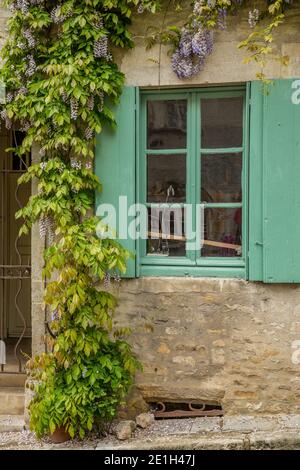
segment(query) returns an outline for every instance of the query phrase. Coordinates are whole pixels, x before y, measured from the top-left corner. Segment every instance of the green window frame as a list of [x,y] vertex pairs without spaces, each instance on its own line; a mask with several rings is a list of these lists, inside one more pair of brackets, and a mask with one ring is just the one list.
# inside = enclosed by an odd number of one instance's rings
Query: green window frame
[[[194,203],[199,192],[200,174],[197,187],[191,185],[197,172],[196,161],[197,140],[197,98],[222,96],[227,97],[238,94],[244,96],[243,171],[242,175],[243,195],[243,255],[241,259],[225,258],[200,260],[196,263],[195,257],[158,257],[155,249],[155,256],[145,257],[145,242],[129,236],[119,241],[136,257],[129,259],[124,277],[153,276],[235,277],[268,283],[300,283],[300,257],[299,242],[300,232],[299,211],[300,205],[299,176],[299,134],[300,112],[299,96],[300,80],[296,79],[275,80],[268,94],[264,93],[260,81],[249,82],[243,86],[235,86],[162,90],[143,90],[133,86],[126,86],[114,111],[117,126],[114,130],[106,125],[97,139],[96,148],[95,171],[103,185],[103,192],[96,191],[96,210],[100,204],[112,204],[124,223],[124,206],[119,206],[119,196],[127,196],[128,207],[140,202],[145,202],[146,169],[145,164],[145,134],[146,124],[145,105],[148,99],[178,98],[183,95],[189,101],[188,118],[188,176],[190,183],[187,195]],[[152,191],[152,182],[161,179],[153,174],[147,194],[156,196],[152,200],[159,200],[159,192]],[[207,230],[208,240],[218,240],[216,231]],[[211,192],[214,176],[210,169],[212,176],[206,189]],[[175,197],[185,195],[182,191],[177,192],[175,185]],[[222,171],[218,172],[217,183],[222,177]],[[150,138],[156,138],[158,134],[156,129]],[[129,221],[138,224],[134,216]],[[168,171],[168,165],[164,164],[164,172]],[[227,189],[223,184],[220,194]],[[155,170],[159,176],[160,169],[156,166]],[[163,186],[164,196],[168,186]],[[229,235],[233,227],[229,224]],[[182,188],[182,178],[178,181]],[[233,181],[230,175],[228,181]],[[169,186],[169,180],[164,180]]]
[[[201,159],[203,155],[226,154],[236,155],[241,153],[242,159],[242,203],[232,202],[212,202],[204,204],[204,210],[219,208],[233,209],[242,208],[242,252],[240,257],[202,257],[198,251],[188,251],[185,256],[147,256],[146,240],[139,239],[137,243],[136,272],[138,276],[162,276],[166,275],[181,276],[202,276],[247,278],[248,240],[248,165],[249,101],[249,87],[247,86],[200,88],[202,89],[166,90],[161,91],[153,90],[140,91],[136,131],[137,141],[136,200],[141,204],[152,205],[147,202],[147,155],[171,155],[186,154],[186,203],[193,205],[193,229],[195,229],[196,211],[196,204],[201,204]],[[201,121],[200,101],[216,98],[236,98],[243,97],[243,139],[241,147],[231,148],[202,148],[200,135]],[[171,149],[155,150],[147,148],[147,101],[160,101],[162,100],[187,100],[187,144],[185,149]]]

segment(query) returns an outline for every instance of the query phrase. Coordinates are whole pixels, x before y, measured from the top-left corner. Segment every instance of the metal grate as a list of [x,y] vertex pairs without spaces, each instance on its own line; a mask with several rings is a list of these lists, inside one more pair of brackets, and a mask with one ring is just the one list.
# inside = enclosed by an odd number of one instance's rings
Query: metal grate
[[174,418],[181,418],[204,417],[214,417],[223,416],[223,411],[221,405],[215,405],[191,401],[189,402],[181,402],[177,403],[171,402],[153,402],[149,404],[154,415],[155,419]]
[[26,198],[30,191],[30,186],[20,189],[16,180],[26,171],[31,162],[31,154],[21,158],[14,152],[5,152],[5,148],[19,146],[25,134],[17,130],[6,134],[2,130],[1,135],[0,176],[0,305],[0,372],[6,372],[23,373],[25,360],[22,352],[30,353],[30,338],[31,330],[30,319],[31,275],[31,260],[30,237],[25,242],[18,237],[18,230],[20,223],[15,221],[15,212],[26,202]]

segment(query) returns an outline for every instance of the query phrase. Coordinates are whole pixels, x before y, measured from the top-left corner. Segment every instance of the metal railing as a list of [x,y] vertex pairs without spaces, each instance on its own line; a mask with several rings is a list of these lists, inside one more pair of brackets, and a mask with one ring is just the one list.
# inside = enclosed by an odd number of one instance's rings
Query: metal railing
[[[26,359],[23,353],[23,347],[25,343],[30,344],[28,333],[31,327],[30,322],[30,314],[26,316],[23,309],[27,308],[23,301],[24,290],[30,300],[31,278],[31,255],[23,256],[20,250],[20,239],[18,235],[17,225],[14,212],[23,206],[24,201],[20,200],[19,189],[17,182],[18,176],[25,172],[30,164],[30,155],[21,159],[12,152],[6,153],[2,144],[0,159],[0,276],[0,373],[12,372],[17,373],[24,373],[24,367]],[[12,147],[11,139],[16,147],[19,143],[18,139],[22,138],[21,133],[13,132],[4,136],[2,132],[1,137],[7,141],[7,147]],[[11,334],[12,313],[18,320],[18,325]]]

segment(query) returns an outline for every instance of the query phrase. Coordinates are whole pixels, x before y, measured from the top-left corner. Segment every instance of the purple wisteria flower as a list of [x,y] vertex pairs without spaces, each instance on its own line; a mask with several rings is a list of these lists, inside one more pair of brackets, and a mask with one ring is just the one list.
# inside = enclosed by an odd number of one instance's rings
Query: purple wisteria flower
[[189,31],[185,29],[183,29],[180,40],[179,45],[179,50],[180,54],[184,57],[190,57],[192,53],[192,32]]
[[103,283],[104,283],[104,287],[105,289],[109,289],[110,287],[111,281],[111,277],[109,272],[106,272],[105,275]]
[[54,310],[52,313],[51,318],[52,321],[56,321],[60,319],[59,318],[58,310]]
[[192,48],[192,52],[199,57],[204,58],[212,52],[213,44],[212,32],[207,30],[200,30],[196,32],[196,33],[193,37],[191,43]]
[[214,8],[216,4],[216,0],[207,0],[207,4],[210,8]]
[[28,77],[31,77],[35,72],[37,68],[35,61],[32,55],[28,55],[27,58],[27,67],[25,71],[25,75]]
[[94,101],[95,103],[94,96],[92,95],[90,95],[87,101],[87,107],[91,112],[94,108]]
[[191,29],[183,29],[178,48],[174,53],[172,57],[172,68],[173,70],[179,78],[184,79],[197,75],[203,68],[205,58],[212,52],[213,46],[213,35],[212,31],[203,29],[199,22],[196,21],[192,24]]
[[0,114],[1,119],[5,121],[5,125],[7,129],[11,129],[12,125],[12,122],[10,118],[8,117],[7,112],[5,109],[3,109]]
[[201,13],[202,7],[202,3],[201,1],[197,1],[194,3],[193,12],[196,15],[200,15]]
[[97,58],[108,58],[108,40],[107,36],[103,36],[94,42],[94,57]]
[[86,139],[86,140],[90,140],[92,139],[94,135],[94,131],[89,127],[88,126],[85,130],[84,134]]
[[196,75],[200,72],[203,66],[203,60],[198,57],[186,57],[181,54],[180,51],[176,51],[172,57],[172,69],[180,79],[186,79]]
[[103,29],[104,25],[103,18],[99,15],[97,15],[94,20],[93,22],[93,26],[98,30]]
[[54,7],[51,12],[50,15],[52,20],[55,24],[59,24],[63,23],[66,19],[70,18],[73,14],[73,13],[70,7],[68,10],[68,11],[63,14],[61,8],[63,6],[59,5],[55,7]]
[[255,9],[249,11],[248,20],[248,21],[250,28],[255,28],[259,19],[259,11],[256,7]]
[[77,102],[76,98],[72,97],[70,101],[71,113],[71,118],[72,120],[76,120],[78,117],[78,113],[79,107],[78,100]]
[[34,48],[36,44],[36,41],[30,29],[25,29],[27,30],[23,30],[23,32],[22,32],[24,37],[27,41],[29,48]]
[[227,12],[226,8],[219,8],[218,11],[218,15],[217,24],[219,29],[224,30],[227,28]]

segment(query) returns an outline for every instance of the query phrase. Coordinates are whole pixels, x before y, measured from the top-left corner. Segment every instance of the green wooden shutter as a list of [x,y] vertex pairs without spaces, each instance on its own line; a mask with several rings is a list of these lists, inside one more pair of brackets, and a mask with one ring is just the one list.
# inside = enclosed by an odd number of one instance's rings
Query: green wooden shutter
[[250,110],[250,117],[249,121],[250,125],[249,146],[249,238],[249,248],[248,279],[255,281],[263,281],[263,214],[262,207],[263,193],[262,191],[263,187],[262,183],[263,165],[262,151],[263,141],[263,99],[262,86],[260,82],[252,82],[250,92],[250,100],[251,105]]
[[[101,204],[106,203],[114,205],[118,214],[119,206],[119,196],[127,196],[128,207],[135,203],[135,188],[136,146],[136,117],[136,87],[125,87],[118,105],[114,110],[117,126],[116,130],[106,127],[97,138],[95,164],[95,171],[103,186],[103,192],[96,194],[96,208]],[[124,277],[135,277],[136,273],[136,266],[135,259],[130,259],[127,264],[127,270]],[[125,240],[120,240],[120,243],[135,255],[136,248],[134,240],[128,238]],[[126,216],[123,211],[122,216]]]
[[262,95],[261,84],[253,83],[251,92],[250,151],[250,171],[249,244],[249,280],[262,280],[268,283],[291,282],[300,282],[300,105],[292,102],[294,80],[275,80],[268,95]]

